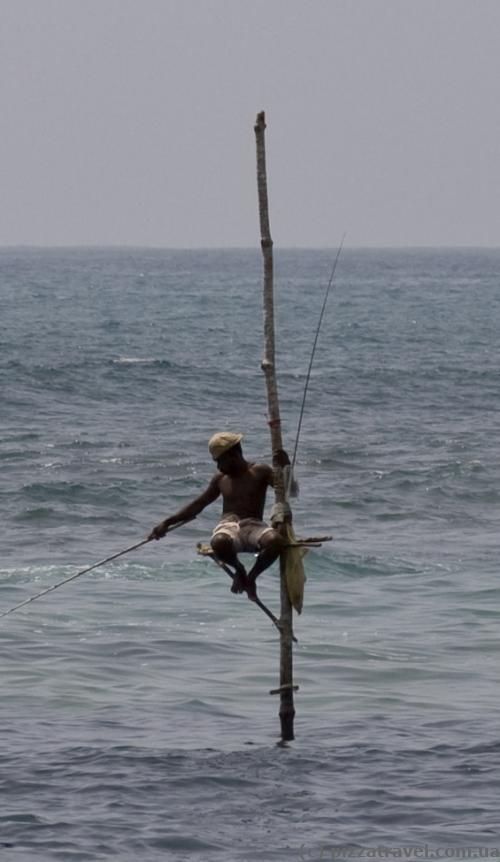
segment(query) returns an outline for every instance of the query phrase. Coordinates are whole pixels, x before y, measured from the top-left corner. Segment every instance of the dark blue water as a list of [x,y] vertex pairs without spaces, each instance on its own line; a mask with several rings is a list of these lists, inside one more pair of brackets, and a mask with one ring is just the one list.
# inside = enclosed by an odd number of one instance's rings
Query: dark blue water
[[[279,646],[275,630],[257,608],[229,592],[226,574],[196,555],[196,542],[207,539],[220,511],[218,502],[187,527],[91,573],[0,620],[1,662],[0,859],[13,860],[275,860],[360,858],[379,846],[414,859],[417,846],[441,858],[459,857],[468,847],[499,848],[500,713],[498,528],[500,475],[499,412],[500,250],[344,250],[317,349],[298,456],[301,495],[293,510],[298,534],[332,533],[334,542],[308,554],[304,613],[296,619],[296,740],[288,749],[278,747],[278,702],[267,692],[277,684]],[[0,610],[5,610],[80,569],[140,540],[160,520],[203,490],[213,471],[205,444],[212,433],[223,428],[245,432],[245,454],[251,459],[271,459],[262,371],[261,259],[257,251],[67,250],[0,249],[0,503],[1,527]],[[292,450],[311,345],[334,255],[327,251],[287,251],[276,253],[278,364],[285,444]],[[278,575],[273,569],[261,577],[260,596],[277,612],[279,605]]]

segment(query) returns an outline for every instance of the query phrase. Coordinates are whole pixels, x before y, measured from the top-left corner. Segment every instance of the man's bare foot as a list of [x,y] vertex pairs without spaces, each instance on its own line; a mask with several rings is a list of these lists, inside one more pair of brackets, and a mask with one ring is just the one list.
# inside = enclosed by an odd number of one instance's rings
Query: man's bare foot
[[247,585],[246,589],[249,600],[255,601],[257,598],[256,586],[256,582],[254,578],[247,576]]
[[233,581],[231,588],[231,592],[236,594],[240,594],[248,590],[248,579],[246,573],[236,572]]

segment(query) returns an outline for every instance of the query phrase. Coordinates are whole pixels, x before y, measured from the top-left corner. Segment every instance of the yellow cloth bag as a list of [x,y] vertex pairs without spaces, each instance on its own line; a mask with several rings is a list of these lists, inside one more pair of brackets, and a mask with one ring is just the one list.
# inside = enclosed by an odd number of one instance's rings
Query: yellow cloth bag
[[[307,552],[307,548],[295,547],[289,547],[284,550],[285,560],[285,575],[288,594],[293,607],[300,615],[303,605],[304,591],[304,587],[306,580],[306,576],[304,571],[303,558]],[[292,524],[286,523],[286,535],[289,542],[293,543],[297,541]]]

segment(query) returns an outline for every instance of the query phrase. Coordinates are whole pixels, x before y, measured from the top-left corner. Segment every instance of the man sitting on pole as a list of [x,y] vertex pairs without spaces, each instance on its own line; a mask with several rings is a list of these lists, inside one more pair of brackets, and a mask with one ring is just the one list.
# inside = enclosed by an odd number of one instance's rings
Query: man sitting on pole
[[[217,466],[218,470],[203,493],[177,513],[158,524],[151,532],[149,539],[160,539],[175,524],[195,517],[222,494],[223,506],[222,518],[212,533],[211,546],[217,559],[236,570],[231,590],[235,593],[247,592],[249,599],[256,599],[256,578],[276,560],[286,545],[286,541],[276,530],[265,523],[263,519],[267,488],[273,485],[273,470],[269,465],[247,462],[243,455],[241,444],[243,435],[227,432],[218,432],[211,437],[208,445],[209,451]],[[248,574],[237,555],[242,552],[258,553],[257,559]]]

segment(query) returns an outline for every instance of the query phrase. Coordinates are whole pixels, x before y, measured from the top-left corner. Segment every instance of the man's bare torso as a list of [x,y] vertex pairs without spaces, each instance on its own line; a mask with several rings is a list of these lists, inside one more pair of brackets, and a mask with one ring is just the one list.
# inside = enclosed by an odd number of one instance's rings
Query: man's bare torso
[[259,520],[263,519],[267,488],[272,484],[272,468],[264,464],[248,464],[248,469],[240,475],[232,476],[225,474],[217,474],[218,487],[223,498],[223,514],[236,514],[240,519],[247,518],[255,518]]

